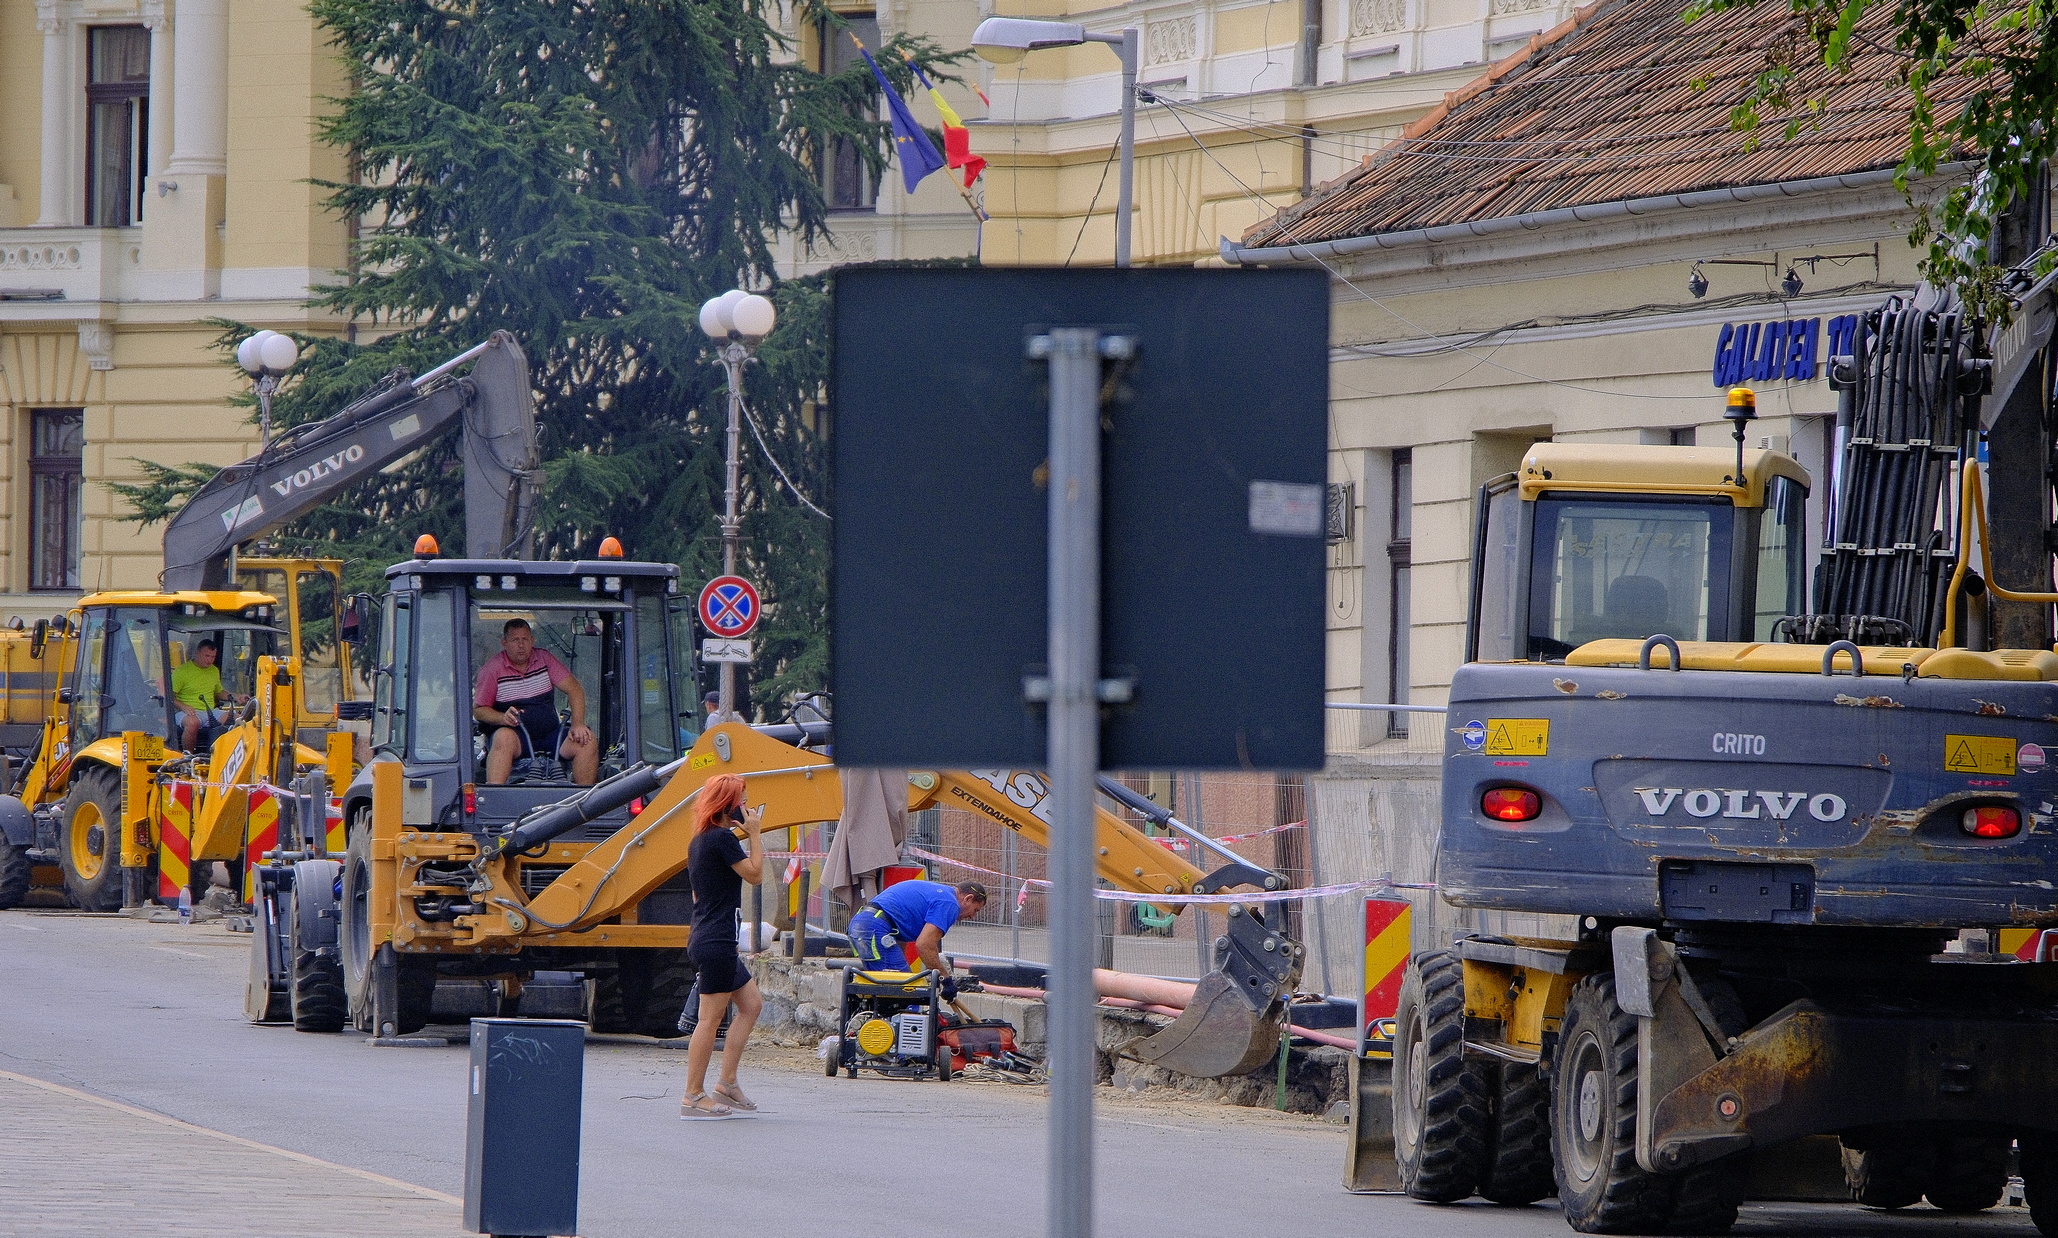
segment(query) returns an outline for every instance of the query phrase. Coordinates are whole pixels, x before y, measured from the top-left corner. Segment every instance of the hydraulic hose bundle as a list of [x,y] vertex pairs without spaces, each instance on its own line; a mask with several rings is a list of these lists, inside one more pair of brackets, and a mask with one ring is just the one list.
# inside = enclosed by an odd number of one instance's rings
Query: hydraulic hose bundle
[[1959,551],[1947,533],[1956,467],[1972,448],[1979,386],[1986,367],[1973,359],[1980,331],[1952,300],[1934,309],[1897,295],[1864,316],[1851,356],[1831,359],[1831,381],[1839,393],[1837,462],[1825,549],[1816,582],[1815,613],[1784,620],[1789,638],[1807,644],[1846,639],[1865,644],[1931,643],[1942,626],[1945,592]]

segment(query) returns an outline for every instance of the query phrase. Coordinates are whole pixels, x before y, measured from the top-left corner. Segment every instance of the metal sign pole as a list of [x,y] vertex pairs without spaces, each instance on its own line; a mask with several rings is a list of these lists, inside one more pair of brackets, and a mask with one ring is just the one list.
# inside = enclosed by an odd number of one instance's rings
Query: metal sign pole
[[1050,1095],[1047,1231],[1051,1238],[1089,1238],[1093,1231],[1093,1108],[1095,1026],[1092,968],[1097,925],[1093,897],[1094,795],[1099,756],[1098,682],[1100,633],[1100,334],[1091,328],[1064,328],[1030,341],[1031,356],[1048,356],[1050,385],[1048,766],[1052,812],[1049,863],[1050,964],[1047,982]]

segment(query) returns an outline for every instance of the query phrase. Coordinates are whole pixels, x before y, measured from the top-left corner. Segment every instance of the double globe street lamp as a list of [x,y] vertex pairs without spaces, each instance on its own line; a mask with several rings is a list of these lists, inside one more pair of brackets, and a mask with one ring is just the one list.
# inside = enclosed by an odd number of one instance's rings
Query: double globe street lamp
[[261,451],[269,447],[272,396],[278,388],[279,380],[299,359],[299,346],[289,335],[269,330],[261,330],[246,338],[237,348],[236,357],[240,366],[255,379],[260,408]]
[[[724,515],[721,521],[724,575],[735,575],[740,537],[739,494],[740,485],[739,438],[743,412],[742,371],[756,348],[776,325],[776,309],[768,297],[735,289],[706,301],[699,311],[699,326],[717,345],[717,355],[725,371],[728,394],[726,437],[726,478]],[[721,662],[718,709],[724,716],[733,712],[735,693],[735,662]]]
[[1030,51],[1095,42],[1113,46],[1120,58],[1122,78],[1119,150],[1120,163],[1116,228],[1115,266],[1125,268],[1130,265],[1133,191],[1135,104],[1139,54],[1139,31],[1132,26],[1114,34],[1090,33],[1081,24],[1020,18],[994,17],[982,21],[971,38],[975,53],[993,64],[1011,64],[1021,61]]

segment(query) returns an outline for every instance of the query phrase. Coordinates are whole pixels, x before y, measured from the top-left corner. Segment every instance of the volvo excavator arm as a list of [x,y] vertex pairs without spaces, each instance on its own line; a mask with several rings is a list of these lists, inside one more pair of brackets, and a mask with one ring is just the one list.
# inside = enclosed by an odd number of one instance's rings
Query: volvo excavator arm
[[[169,519],[164,533],[165,589],[230,589],[233,548],[295,519],[430,442],[456,422],[463,430],[467,554],[476,558],[525,557],[540,483],[539,452],[527,360],[512,335],[503,331],[417,379],[397,370],[390,383],[331,417],[287,430],[249,459],[221,470]],[[468,375],[454,378],[454,370],[470,362]]]
[[[374,909],[374,929],[403,942],[438,938],[455,947],[497,951],[611,924],[685,867],[692,833],[692,803],[709,778],[726,772],[743,775],[768,832],[837,819],[843,811],[840,778],[829,757],[786,744],[740,724],[724,724],[705,733],[688,756],[666,766],[632,769],[563,802],[535,810],[496,839],[482,841],[469,834],[404,831],[379,802],[398,803],[401,770],[392,762],[374,766],[374,861],[388,872],[374,875],[375,900],[391,910]],[[1205,1078],[1247,1072],[1276,1053],[1284,1009],[1299,981],[1304,950],[1282,932],[1277,910],[1231,903],[1227,931],[1214,943],[1216,970],[1203,979],[1189,1008],[1174,1024],[1131,1049],[1139,1059]],[[1270,891],[1283,886],[1281,878],[1234,857],[1212,872],[1197,867],[1110,812],[1097,811],[1096,870],[1112,886],[1137,893],[1180,896],[1249,885]],[[1040,846],[1048,844],[1043,777],[1031,771],[916,771],[907,776],[910,811],[947,803],[997,822]],[[645,802],[636,817],[532,894],[524,894],[518,860],[609,811],[638,799]],[[408,910],[419,899],[456,914],[443,921],[421,919]],[[1151,806],[1152,815],[1171,828],[1186,829]]]

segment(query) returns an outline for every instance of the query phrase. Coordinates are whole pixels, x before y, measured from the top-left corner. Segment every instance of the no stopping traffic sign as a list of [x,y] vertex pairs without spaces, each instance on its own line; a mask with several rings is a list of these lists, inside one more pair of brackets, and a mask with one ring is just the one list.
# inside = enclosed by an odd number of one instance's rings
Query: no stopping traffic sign
[[699,593],[698,608],[701,622],[710,633],[720,638],[736,638],[748,634],[758,621],[760,610],[759,594],[751,583],[738,576],[726,575],[711,579]]

